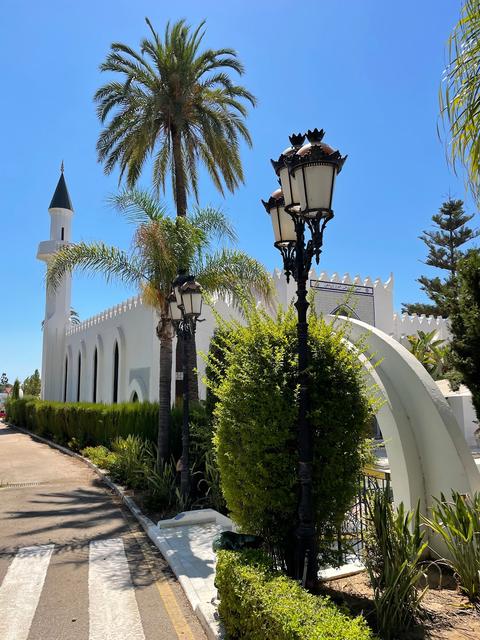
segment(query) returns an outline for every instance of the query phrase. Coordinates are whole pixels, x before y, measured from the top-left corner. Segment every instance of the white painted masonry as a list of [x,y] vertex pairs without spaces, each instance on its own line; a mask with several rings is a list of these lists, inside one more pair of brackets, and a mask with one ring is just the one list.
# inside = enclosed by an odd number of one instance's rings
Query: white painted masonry
[[[71,294],[71,277],[67,275],[55,293],[47,292],[43,340],[42,373],[42,398],[61,401],[81,401],[110,403],[115,401],[115,387],[117,402],[130,401],[134,398],[153,401],[158,399],[159,361],[159,344],[155,330],[158,320],[155,310],[143,304],[140,296],[131,298],[76,325],[70,322]],[[393,274],[385,281],[346,274],[316,272],[312,269],[309,275],[309,286],[314,292],[315,305],[318,311],[326,315],[344,310],[355,318],[377,328],[395,340],[405,345],[407,336],[435,330],[439,339],[449,340],[448,324],[446,319],[393,313]],[[71,241],[73,210],[62,174],[49,210],[50,218],[50,239],[40,243],[37,258],[47,263],[58,249]],[[470,394],[467,390],[461,396],[448,394],[449,401],[470,445],[474,440],[472,423],[473,410]],[[206,353],[216,325],[213,311],[204,304],[204,322],[197,325],[197,346],[199,353]],[[296,284],[292,279],[288,284],[283,273],[276,268],[272,275],[278,304],[286,306],[295,299]],[[214,305],[215,312],[225,318],[232,317],[240,319],[237,311],[226,300],[217,300]],[[203,359],[198,357],[200,397],[204,398],[206,391],[202,379],[205,368]],[[175,378],[172,374],[172,398]],[[117,368],[115,356],[117,351],[118,357]]]

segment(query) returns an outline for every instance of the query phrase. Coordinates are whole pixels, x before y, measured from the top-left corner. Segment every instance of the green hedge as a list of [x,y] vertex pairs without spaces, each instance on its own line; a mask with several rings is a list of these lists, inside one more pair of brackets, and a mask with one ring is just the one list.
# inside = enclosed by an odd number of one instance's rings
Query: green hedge
[[216,585],[220,596],[219,613],[229,638],[243,640],[373,640],[373,634],[362,617],[350,618],[327,598],[315,596],[307,592],[293,580],[272,569],[268,557],[262,552],[249,550],[240,552],[219,551],[216,573]]
[[110,405],[83,403],[67,403],[43,401],[35,398],[25,397],[21,399],[9,399],[6,403],[7,419],[13,424],[24,427],[39,435],[46,436],[61,444],[73,443],[78,448],[100,445],[110,446],[113,440],[119,436],[125,437],[131,434],[140,436],[145,439],[156,442],[158,426],[158,403],[130,403]]

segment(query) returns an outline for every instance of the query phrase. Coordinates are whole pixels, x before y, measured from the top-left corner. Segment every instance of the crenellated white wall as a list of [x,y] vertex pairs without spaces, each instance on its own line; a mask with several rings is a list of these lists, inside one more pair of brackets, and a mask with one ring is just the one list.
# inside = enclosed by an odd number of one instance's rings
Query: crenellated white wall
[[[119,368],[118,401],[129,401],[135,391],[140,400],[158,400],[159,360],[160,349],[155,330],[158,320],[156,311],[144,305],[140,296],[135,296],[96,315],[76,325],[67,324],[64,334],[64,353],[56,360],[64,363],[54,372],[55,384],[49,388],[57,390],[50,394],[50,399],[63,400],[65,365],[68,356],[67,400],[73,401],[77,400],[78,382],[78,358],[81,353],[80,401],[93,401],[93,365],[95,347],[98,354],[97,381],[97,402],[112,402],[113,394],[114,350],[115,341],[119,346]],[[366,288],[372,292],[368,302],[374,305],[374,325],[400,342],[406,335],[415,334],[420,330],[430,330],[435,327],[440,338],[448,338],[448,329],[445,320],[393,314],[393,274],[384,282],[379,278],[373,280],[368,277],[320,273],[312,269],[309,275],[309,281],[320,281],[326,286],[332,285],[331,289],[315,290],[315,299],[317,306],[323,306],[323,313],[329,313],[346,300],[353,287]],[[216,325],[214,314],[208,306],[204,305],[202,317],[204,321],[197,324],[197,348],[199,353],[207,353]],[[272,274],[276,292],[276,303],[286,306],[295,300],[296,284],[292,278],[288,284],[282,272],[277,269]],[[241,321],[241,313],[226,299],[215,299],[214,304],[215,313],[224,318],[233,318]],[[198,362],[200,395],[204,399],[206,391],[202,381],[205,371],[205,362],[199,355]],[[364,298],[358,296],[359,304],[355,306],[355,300],[349,303],[361,314]],[[172,375],[172,399],[174,396],[174,375]]]

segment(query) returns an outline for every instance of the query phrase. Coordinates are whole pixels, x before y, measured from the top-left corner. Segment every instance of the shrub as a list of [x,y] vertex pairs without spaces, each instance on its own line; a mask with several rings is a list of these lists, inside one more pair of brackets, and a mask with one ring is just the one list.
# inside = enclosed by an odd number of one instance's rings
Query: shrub
[[229,638],[240,640],[341,640],[369,640],[373,637],[363,618],[359,617],[351,619],[327,598],[315,596],[302,589],[295,581],[272,569],[268,556],[258,551],[249,550],[240,552],[219,551],[215,583],[218,589],[220,599],[219,613]]
[[8,420],[14,424],[25,427],[38,434],[50,437],[56,442],[66,444],[74,439],[80,448],[99,445],[110,446],[115,438],[121,436],[135,435],[155,443],[158,429],[158,404],[145,402],[108,405],[89,403],[68,403],[44,401],[27,397],[20,399],[9,399],[6,406]]
[[419,504],[414,511],[405,511],[402,503],[396,511],[391,503],[389,485],[383,490],[374,491],[367,501],[369,518],[366,549],[364,559],[374,594],[374,600],[378,629],[383,640],[389,640],[410,627],[420,609],[421,601],[426,591],[418,588],[420,578],[425,577],[421,566],[422,556],[427,547],[424,537],[424,531],[420,530]]
[[113,453],[115,454],[115,459],[111,467],[111,471],[113,478],[131,488],[139,488],[145,486],[147,477],[153,465],[154,456],[148,442],[137,436],[129,435],[125,438],[116,438],[112,444]]
[[174,508],[177,504],[177,493],[176,472],[174,463],[162,463],[160,466],[155,462],[154,468],[150,470],[146,478],[149,493],[148,502],[150,506],[166,510]]
[[432,520],[425,519],[429,527],[443,539],[449,552],[450,558],[443,561],[451,566],[455,574],[462,592],[472,601],[478,601],[480,597],[480,493],[475,493],[472,497],[464,496],[452,490],[452,502],[448,502],[442,493],[440,500],[436,499],[436,504],[431,508]]
[[96,447],[87,447],[82,450],[81,453],[83,456],[88,458],[95,464],[99,467],[108,471],[110,471],[115,464],[117,455],[105,447],[101,445]]
[[[231,516],[244,531],[263,536],[276,557],[288,565],[288,551],[296,519],[297,497],[297,446],[296,442],[297,394],[296,317],[291,309],[273,318],[260,311],[250,311],[246,326],[231,325],[231,340],[223,331],[223,375],[210,378],[217,400],[214,411],[216,430],[214,438],[223,492]],[[314,434],[315,449],[314,468],[314,495],[317,530],[323,541],[322,555],[324,559],[332,555],[329,543],[342,520],[355,494],[364,456],[361,445],[368,431],[373,401],[368,396],[358,355],[345,344],[345,332],[335,330],[313,314],[309,317],[309,338],[311,383],[309,416]],[[209,366],[215,370],[215,362]]]

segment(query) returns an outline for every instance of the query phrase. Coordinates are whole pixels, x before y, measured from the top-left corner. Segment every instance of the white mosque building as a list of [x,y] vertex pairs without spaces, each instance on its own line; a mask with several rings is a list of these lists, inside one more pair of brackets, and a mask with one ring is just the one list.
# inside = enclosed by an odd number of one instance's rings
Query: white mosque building
[[[55,292],[47,291],[43,335],[42,374],[42,399],[59,401],[111,402],[158,400],[158,391],[160,346],[155,331],[158,320],[155,310],[143,303],[140,296],[133,297],[78,324],[72,324],[70,319],[71,299],[71,276],[67,275]],[[378,279],[331,275],[324,272],[317,274],[312,270],[309,281],[310,288],[314,290],[317,310],[325,314],[335,313],[347,305],[352,316],[380,330],[397,341],[405,343],[407,336],[435,329],[440,340],[449,338],[447,322],[440,318],[395,313],[393,307],[393,274],[384,282]],[[58,183],[49,207],[50,221],[50,239],[39,243],[37,258],[47,263],[58,249],[72,241],[72,223],[74,212],[62,169]],[[197,330],[197,349],[206,353],[215,328],[215,321],[211,309],[204,305],[203,317],[207,320],[199,324]],[[474,419],[473,408],[465,409],[463,398],[460,403],[448,389],[443,391],[453,409],[456,402],[460,408],[455,410],[468,438],[473,441]],[[275,270],[273,274],[278,302],[284,306],[295,298],[295,282],[287,283],[282,271]],[[215,311],[224,317],[238,316],[235,311],[224,299],[215,302]],[[201,381],[204,371],[203,358],[198,358],[200,397],[205,397],[205,388]],[[172,375],[172,386],[176,380]]]

